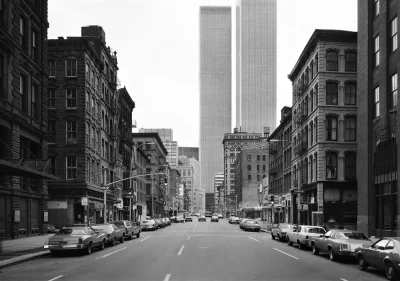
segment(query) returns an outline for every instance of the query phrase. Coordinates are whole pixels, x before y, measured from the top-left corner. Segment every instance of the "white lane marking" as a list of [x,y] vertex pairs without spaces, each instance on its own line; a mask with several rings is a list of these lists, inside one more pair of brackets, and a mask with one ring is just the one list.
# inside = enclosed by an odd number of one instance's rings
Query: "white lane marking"
[[107,257],[118,252],[127,248],[128,247],[125,247],[120,249],[105,255],[101,257],[96,258],[96,260]]
[[171,275],[172,274],[167,274],[165,278],[164,277],[164,281],[168,281]]
[[227,226],[225,227],[229,228],[231,227]]
[[197,249],[207,249],[209,247],[197,247]]
[[149,238],[151,238],[149,237],[151,236],[147,237],[139,241],[141,242]]
[[255,241],[260,242],[260,241],[251,237],[248,237],[251,239]]
[[187,240],[191,239],[190,238],[190,236],[188,236]]
[[59,276],[49,280],[47,281],[53,281],[60,278],[64,276],[65,275],[61,275]]
[[235,232],[238,232],[236,229]]
[[340,278],[340,280],[345,281],[349,281],[345,279],[343,279],[345,278]]
[[185,245],[183,245],[178,253],[178,256],[182,254],[183,248],[184,250]]
[[274,248],[273,249],[282,253],[293,258],[298,260],[298,258],[284,252],[278,249]]

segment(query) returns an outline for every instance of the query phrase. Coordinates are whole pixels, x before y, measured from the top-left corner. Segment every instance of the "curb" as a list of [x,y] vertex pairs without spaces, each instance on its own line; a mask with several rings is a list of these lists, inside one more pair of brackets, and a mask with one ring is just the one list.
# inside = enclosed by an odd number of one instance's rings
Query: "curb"
[[0,261],[0,269],[6,268],[11,266],[25,262],[32,260],[41,258],[46,256],[50,256],[50,252],[48,251],[43,251],[41,252],[24,255],[17,257],[11,258],[6,260]]
[[271,232],[265,229],[260,229],[261,232],[269,233]]

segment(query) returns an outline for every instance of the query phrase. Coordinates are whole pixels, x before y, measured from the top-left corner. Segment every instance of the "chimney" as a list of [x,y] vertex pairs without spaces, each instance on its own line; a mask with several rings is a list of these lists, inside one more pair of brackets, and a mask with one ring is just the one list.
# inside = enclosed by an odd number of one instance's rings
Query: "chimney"
[[104,44],[105,42],[105,33],[102,27],[97,25],[90,25],[92,26],[87,26],[81,27],[81,36],[84,37],[96,37],[101,38],[101,40]]

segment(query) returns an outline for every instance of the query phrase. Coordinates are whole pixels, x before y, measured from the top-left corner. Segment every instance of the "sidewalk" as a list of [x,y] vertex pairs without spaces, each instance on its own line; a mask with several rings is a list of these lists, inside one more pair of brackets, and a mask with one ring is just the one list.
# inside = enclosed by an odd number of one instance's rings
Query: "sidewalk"
[[45,235],[36,236],[20,238],[9,240],[4,240],[0,241],[0,269],[6,267],[10,266],[14,264],[42,257],[50,254],[49,250],[44,249],[43,246],[46,240],[55,234],[49,234]]

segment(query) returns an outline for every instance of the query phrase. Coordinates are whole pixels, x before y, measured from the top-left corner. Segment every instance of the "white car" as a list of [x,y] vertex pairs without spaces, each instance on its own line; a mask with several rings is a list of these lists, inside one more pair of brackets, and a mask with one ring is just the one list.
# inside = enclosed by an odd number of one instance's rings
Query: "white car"
[[299,249],[302,249],[309,245],[311,238],[316,237],[318,237],[326,233],[325,229],[323,227],[306,225],[299,225],[292,231],[294,232],[287,232],[287,242],[289,246],[293,246],[293,243],[297,244]]
[[211,222],[215,221],[218,222],[219,220],[218,216],[214,215],[211,217]]

